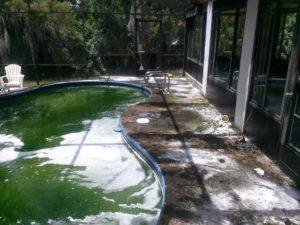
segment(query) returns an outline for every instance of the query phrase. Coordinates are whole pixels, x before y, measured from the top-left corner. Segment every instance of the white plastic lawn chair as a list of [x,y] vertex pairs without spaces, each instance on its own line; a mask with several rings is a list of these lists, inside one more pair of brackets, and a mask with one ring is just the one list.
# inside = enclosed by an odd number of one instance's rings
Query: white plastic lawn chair
[[23,89],[23,84],[24,76],[25,75],[21,74],[21,66],[15,64],[11,64],[5,67],[6,76],[5,74],[5,78],[6,77],[8,82],[5,85],[8,90],[18,90]]

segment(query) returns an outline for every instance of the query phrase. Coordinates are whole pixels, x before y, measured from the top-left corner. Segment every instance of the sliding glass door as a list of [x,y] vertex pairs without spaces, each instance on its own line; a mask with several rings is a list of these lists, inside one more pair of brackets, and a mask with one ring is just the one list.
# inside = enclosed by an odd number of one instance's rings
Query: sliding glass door
[[297,39],[290,58],[288,72],[288,79],[285,91],[284,101],[282,115],[283,119],[282,140],[285,140],[284,145],[283,151],[281,153],[281,161],[297,179],[300,185],[300,1],[298,6],[297,31]]
[[245,14],[245,7],[238,7],[238,8],[223,10],[216,10],[214,14],[213,27],[213,40],[211,49],[213,53],[212,55],[211,62],[210,74],[214,81],[223,86],[232,89],[236,91],[239,74],[239,70],[243,37],[244,32]]
[[260,8],[257,34],[256,39],[256,45],[253,72],[252,103],[261,108],[275,117],[280,118],[282,107],[283,94],[285,89],[286,83],[288,66],[292,49],[295,44],[296,36],[296,25],[297,15],[299,8],[299,0],[279,0],[277,1],[263,1]]

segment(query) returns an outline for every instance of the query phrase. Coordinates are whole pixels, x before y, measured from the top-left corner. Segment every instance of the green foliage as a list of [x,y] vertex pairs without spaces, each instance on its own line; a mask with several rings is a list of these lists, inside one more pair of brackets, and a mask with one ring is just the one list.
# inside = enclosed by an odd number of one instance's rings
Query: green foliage
[[297,14],[295,13],[287,13],[282,16],[280,27],[281,30],[277,45],[276,46],[277,48],[276,57],[280,59],[287,60],[289,59],[291,52],[291,50],[295,41],[296,22]]
[[[86,64],[86,69],[89,74],[101,74],[106,72],[101,61],[101,54],[109,52],[127,51],[130,47],[130,38],[126,29],[126,24],[129,19],[129,15],[126,15],[126,11],[130,8],[131,0],[123,1],[102,1],[86,0],[78,4],[72,1],[52,0],[33,0],[29,1],[23,0],[12,0],[1,4],[3,10],[18,12],[24,13],[6,14],[5,19],[12,41],[10,58],[18,63],[30,62],[35,60],[28,60],[31,51],[31,58],[35,58],[36,63],[48,63],[59,64],[63,63],[78,64]],[[112,14],[112,9],[120,14]],[[97,11],[97,15],[92,13]],[[23,54],[21,49],[24,49]]]
[[[79,72],[89,75],[100,75],[108,72],[103,59],[103,55],[112,53],[129,54],[134,55],[134,35],[128,31],[127,25],[131,18],[130,11],[132,4],[132,0],[86,0],[82,1],[70,0],[13,0],[0,3],[1,10],[16,12],[11,14],[1,14],[3,18],[3,26],[0,21],[0,28],[4,27],[8,32],[10,42],[9,51],[5,51],[5,46],[0,45],[0,62],[7,63],[62,64],[72,64],[74,69]],[[178,19],[183,15],[179,15],[166,8],[162,9],[161,7],[147,2],[141,2],[142,13],[168,13],[173,16],[163,18],[163,29],[160,31],[158,25],[149,26],[145,40],[149,41],[149,46],[155,46],[160,41],[159,36],[161,31],[163,38],[167,44],[169,44],[179,39],[183,40],[183,27],[178,26]],[[5,57],[1,52],[8,52]]]
[[223,56],[224,55],[230,56],[233,42],[232,44],[232,42],[234,33],[234,16],[232,15],[222,15],[221,18],[221,23],[219,35],[219,50]]

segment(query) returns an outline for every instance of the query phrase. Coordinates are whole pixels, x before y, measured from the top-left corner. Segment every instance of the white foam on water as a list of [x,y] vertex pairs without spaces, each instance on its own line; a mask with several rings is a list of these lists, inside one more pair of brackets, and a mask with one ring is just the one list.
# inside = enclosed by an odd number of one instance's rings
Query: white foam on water
[[138,185],[141,181],[145,179],[145,174],[141,167],[139,162],[132,153],[129,152],[126,146],[102,146],[99,153],[99,146],[84,146],[81,150],[76,159],[73,166],[86,166],[86,169],[83,171],[79,171],[79,173],[87,177],[91,183],[87,183],[86,186],[92,187],[101,186],[104,190],[109,191],[115,191],[124,189],[131,186]]
[[16,151],[15,152],[15,147],[5,147],[7,148],[3,148],[0,152],[0,163],[2,163],[14,160],[20,157],[20,153]]
[[94,120],[91,124],[91,126],[86,138],[85,143],[92,144],[111,144],[124,143],[120,134],[120,133],[112,131],[119,125],[119,119],[117,118],[111,118],[105,117],[97,120]]
[[[39,165],[41,166],[49,164],[68,165],[84,167],[84,170],[77,171],[77,174],[86,177],[86,182],[80,184],[90,188],[100,187],[109,192],[120,190],[132,186],[137,185],[145,179],[145,174],[141,167],[140,163],[133,154],[129,152],[126,146],[107,146],[90,145],[84,146],[80,149],[75,146],[63,146],[37,151],[25,157],[25,159],[36,158],[49,159]],[[131,176],[131,180],[127,178]]]
[[[53,164],[80,166],[86,167],[84,171],[78,171],[79,174],[85,176],[88,181],[90,181],[84,184],[89,187],[96,187],[100,186],[107,191],[114,191],[123,189],[132,186],[137,185],[146,178],[145,173],[141,167],[140,163],[134,155],[134,154],[130,152],[123,141],[120,133],[112,131],[118,124],[118,119],[105,117],[91,122],[90,130],[81,132],[68,134],[62,136],[64,140],[61,142],[61,146],[29,152],[17,152],[14,147],[7,147],[0,151],[0,162],[5,162],[14,160],[20,157],[31,158],[47,158],[48,160],[40,165]],[[6,141],[13,136],[7,135],[1,138]],[[22,142],[18,139],[14,138],[17,144]],[[84,138],[87,133],[86,139]]]
[[119,120],[115,118],[111,118],[105,117],[103,118],[91,121],[83,121],[82,123],[87,126],[89,127],[87,131],[83,131],[74,133],[70,133],[62,136],[63,140],[60,144],[62,145],[73,144],[79,144],[83,142],[84,141],[84,144],[111,144],[124,143],[120,134],[116,132],[113,132],[113,129],[118,126],[119,122]]
[[[78,176],[82,181],[80,185],[90,188],[94,188],[99,187],[107,192],[119,191],[134,186],[139,185],[144,179],[153,179],[154,173],[146,174],[139,161],[135,155],[127,148],[119,132],[114,132],[113,129],[119,125],[119,118],[111,118],[105,117],[100,119],[92,121],[83,121],[83,124],[89,128],[80,132],[67,134],[62,136],[63,140],[60,144],[60,146],[28,152],[18,152],[14,146],[4,148],[0,153],[0,162],[6,162],[21,158],[27,159],[38,158],[43,159],[39,165],[42,166],[51,164],[60,165],[71,165],[80,168],[74,173],[66,179],[72,179]],[[158,191],[159,182],[155,176],[153,181],[150,181],[150,185],[135,193],[131,196],[143,196],[143,204],[121,205],[119,207],[130,208],[138,208],[151,210],[158,213],[154,215],[142,214],[135,215],[120,213],[102,213],[96,216],[87,216],[84,220],[71,219],[69,224],[98,224],[107,221],[114,221],[118,224],[139,224],[139,222],[145,221],[149,224],[156,224],[160,209],[155,207],[162,201]],[[6,141],[12,137],[11,135],[2,136],[2,140]],[[22,142],[18,139],[14,138],[14,143],[19,144]],[[49,224],[60,224],[52,220],[48,220]],[[62,179],[65,179],[63,172],[62,173]],[[106,199],[109,201],[114,201],[114,199]]]
[[[157,224],[157,215],[152,215],[144,213],[136,214],[137,215],[132,214],[128,214],[119,212],[106,212],[95,216],[87,216],[83,219],[77,219],[70,217],[69,216],[69,221],[71,225],[76,225],[83,224],[81,225],[89,224],[87,225],[96,224],[104,224],[115,225],[113,224],[120,225],[138,225],[142,223],[143,222],[147,222],[148,225],[153,225]],[[53,223],[49,223],[52,224],[56,224],[54,221]]]
[[[34,153],[35,155],[35,151],[27,152],[21,152],[17,151],[16,152],[17,148],[13,143],[11,146],[5,147],[1,150],[0,151],[0,163],[2,163],[12,161],[17,159],[20,158],[33,155]],[[6,135],[5,143],[6,142],[11,139],[10,138],[11,135]],[[21,143],[21,141],[19,140],[14,143]],[[17,144],[18,148],[20,147]]]
[[19,138],[13,135],[1,134],[0,135],[0,144],[3,144],[5,146],[15,146],[22,147],[24,144]]
[[107,201],[109,201],[115,203],[115,200],[113,199],[108,198],[104,196],[103,195],[103,199]]

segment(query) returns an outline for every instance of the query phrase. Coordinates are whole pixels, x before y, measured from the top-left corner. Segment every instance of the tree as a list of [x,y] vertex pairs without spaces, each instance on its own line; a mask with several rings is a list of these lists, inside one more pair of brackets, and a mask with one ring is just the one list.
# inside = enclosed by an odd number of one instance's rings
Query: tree
[[[3,30],[7,30],[7,34],[5,38],[0,39],[0,56],[3,63],[16,63],[49,64],[53,65],[62,64],[79,65],[74,67],[77,71],[83,68],[79,64],[84,64],[87,73],[91,75],[104,73],[107,71],[102,58],[103,54],[112,53],[134,53],[134,38],[127,29],[127,25],[130,17],[131,0],[86,0],[82,1],[74,0],[12,0],[0,3],[2,10]],[[159,10],[166,13],[169,9],[163,9],[154,4],[145,3],[142,9],[146,12],[152,12]],[[171,34],[176,37],[176,29],[172,29],[173,19],[166,19],[168,24],[165,34]],[[149,35],[154,40],[158,31],[154,28],[149,30]],[[46,69],[43,73],[48,73]]]

